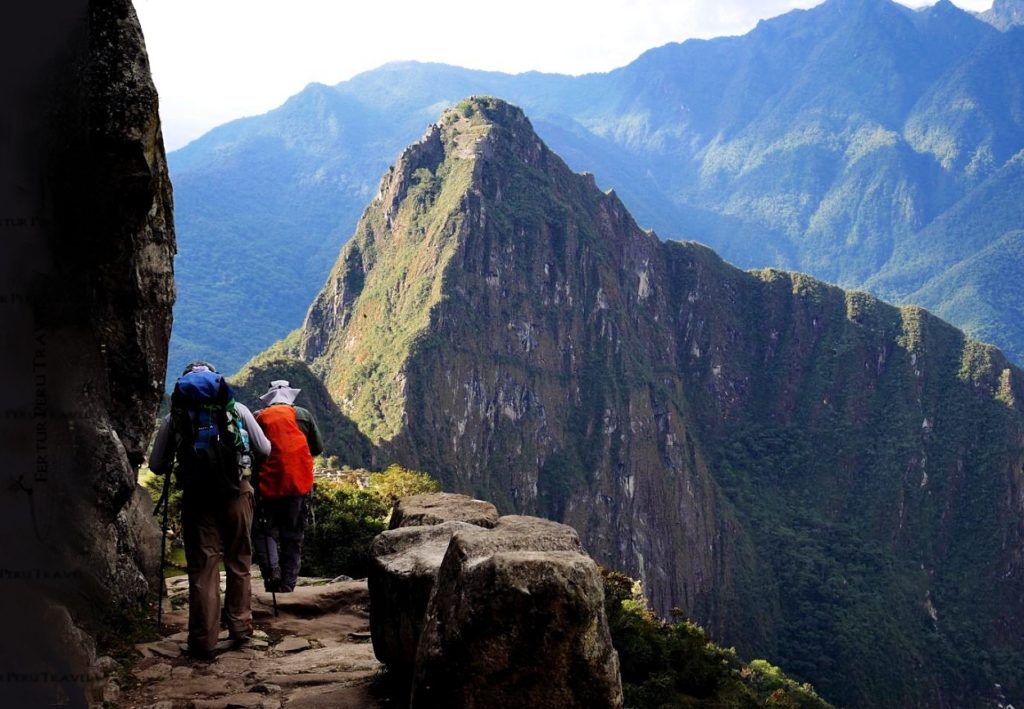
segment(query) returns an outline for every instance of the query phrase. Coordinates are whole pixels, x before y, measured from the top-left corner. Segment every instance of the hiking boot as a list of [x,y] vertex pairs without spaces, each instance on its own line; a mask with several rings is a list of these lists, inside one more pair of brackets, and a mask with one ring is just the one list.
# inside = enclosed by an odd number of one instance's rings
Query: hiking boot
[[215,651],[204,648],[200,648],[187,644],[183,644],[179,647],[182,651],[183,655],[197,661],[204,662],[212,662],[215,658]]
[[216,650],[219,651],[240,650],[251,646],[252,642],[252,634],[246,634],[240,636],[232,637],[217,643]]

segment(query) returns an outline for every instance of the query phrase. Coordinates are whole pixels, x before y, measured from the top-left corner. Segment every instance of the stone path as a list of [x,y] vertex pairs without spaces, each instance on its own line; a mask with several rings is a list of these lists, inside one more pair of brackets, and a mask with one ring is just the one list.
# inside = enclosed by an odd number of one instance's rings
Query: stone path
[[171,634],[162,640],[137,646],[138,661],[125,671],[124,690],[108,685],[108,699],[117,707],[157,707],[161,709],[246,707],[311,709],[321,707],[348,709],[377,709],[389,705],[374,695],[372,684],[381,666],[374,656],[369,637],[369,599],[365,581],[329,581],[302,578],[292,594],[277,594],[279,615],[273,616],[270,594],[263,593],[261,580],[254,578],[252,605],[256,630],[251,648],[220,651],[212,662],[200,662],[183,655],[178,645],[185,641],[187,621],[187,580],[183,577],[168,579],[168,609],[164,613],[164,624]]

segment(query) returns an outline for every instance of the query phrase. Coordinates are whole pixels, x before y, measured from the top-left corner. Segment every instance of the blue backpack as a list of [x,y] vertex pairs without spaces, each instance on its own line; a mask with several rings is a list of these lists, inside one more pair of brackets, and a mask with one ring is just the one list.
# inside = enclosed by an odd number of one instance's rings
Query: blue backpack
[[235,403],[231,389],[221,374],[210,371],[192,371],[179,378],[172,393],[171,402],[171,416],[176,438],[176,476],[180,487],[209,494],[224,495],[238,494],[242,472],[250,463],[248,433],[235,409]]

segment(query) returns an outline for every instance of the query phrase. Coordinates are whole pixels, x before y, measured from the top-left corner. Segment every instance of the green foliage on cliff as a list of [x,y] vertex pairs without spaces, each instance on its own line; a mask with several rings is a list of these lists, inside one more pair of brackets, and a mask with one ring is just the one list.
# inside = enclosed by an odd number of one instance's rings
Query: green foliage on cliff
[[638,582],[616,571],[602,568],[605,596],[605,608],[613,643],[619,655],[626,708],[631,709],[667,709],[704,706],[747,708],[770,706],[782,709],[824,709],[830,706],[818,696],[810,685],[792,680],[778,668],[763,660],[742,663],[733,649],[725,649],[711,642],[701,628],[687,620],[678,619],[670,622],[660,619],[650,611]]

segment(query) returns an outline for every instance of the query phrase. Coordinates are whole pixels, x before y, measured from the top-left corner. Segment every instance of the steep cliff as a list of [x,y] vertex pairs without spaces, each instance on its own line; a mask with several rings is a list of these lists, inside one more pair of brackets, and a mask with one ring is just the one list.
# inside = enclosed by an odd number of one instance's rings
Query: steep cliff
[[990,9],[980,13],[976,13],[978,17],[999,29],[1005,31],[1017,26],[1024,25],[1024,4],[1019,0],[994,0]]
[[83,705],[90,698],[94,638],[118,632],[120,622],[140,611],[155,575],[158,540],[149,502],[136,493],[136,468],[143,459],[161,395],[174,296],[172,261],[175,247],[171,198],[154,89],[138,22],[129,0],[114,0],[23,9],[12,33],[35,53],[19,57],[20,72],[5,72],[4,148],[12,178],[4,181],[3,205],[9,230],[1,240],[5,345],[1,359],[5,378],[5,409],[0,428],[4,440],[6,478],[0,494],[3,503],[0,595],[6,612],[0,659],[6,677],[0,688],[8,706],[59,704]]
[[815,684],[827,698],[843,704],[936,703],[989,697],[995,682],[1019,694],[1024,688],[1020,619],[1024,616],[1024,537],[1022,375],[996,349],[977,343],[920,309],[894,307],[795,273],[739,271],[696,243],[663,243],[637,226],[614,193],[600,191],[590,176],[573,174],[536,136],[521,111],[496,99],[470,99],[449,112],[391,168],[295,337],[282,347],[308,362],[339,406],[377,446],[379,457],[433,472],[446,487],[494,500],[501,510],[548,516],[574,526],[595,558],[640,577],[658,610],[678,606],[743,653],[764,655]]

